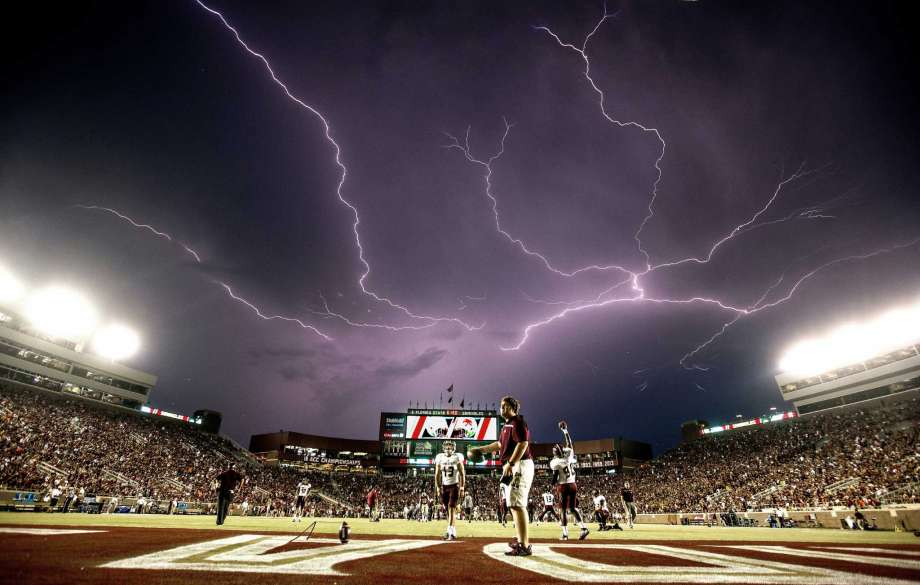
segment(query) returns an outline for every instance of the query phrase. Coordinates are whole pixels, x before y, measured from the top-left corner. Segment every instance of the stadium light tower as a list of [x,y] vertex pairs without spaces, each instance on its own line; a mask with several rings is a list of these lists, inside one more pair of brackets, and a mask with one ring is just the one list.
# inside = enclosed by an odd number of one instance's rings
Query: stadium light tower
[[133,330],[123,325],[113,324],[100,329],[93,338],[93,348],[94,352],[105,358],[115,361],[121,360],[132,356],[137,352],[140,346],[140,340],[138,334]]
[[68,288],[60,286],[51,286],[31,294],[26,301],[25,314],[26,319],[37,329],[53,337],[67,339],[71,341],[81,341],[86,339],[95,327],[97,322],[97,312],[84,296]]
[[7,304],[18,301],[25,294],[25,288],[22,284],[13,274],[0,265],[0,303]]

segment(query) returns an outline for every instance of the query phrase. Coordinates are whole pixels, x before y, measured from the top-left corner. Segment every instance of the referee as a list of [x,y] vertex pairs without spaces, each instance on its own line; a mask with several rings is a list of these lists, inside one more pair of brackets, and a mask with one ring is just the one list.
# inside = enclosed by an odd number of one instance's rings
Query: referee
[[243,477],[236,469],[232,462],[228,469],[216,476],[219,483],[218,496],[217,525],[223,525],[233,498],[233,496],[238,484],[242,481]]

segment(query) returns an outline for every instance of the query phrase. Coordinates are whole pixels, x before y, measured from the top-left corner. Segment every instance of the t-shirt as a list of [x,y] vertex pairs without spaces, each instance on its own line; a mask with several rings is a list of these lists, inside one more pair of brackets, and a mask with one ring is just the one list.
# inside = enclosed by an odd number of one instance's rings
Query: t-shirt
[[594,498],[594,503],[595,509],[600,510],[608,510],[606,498],[602,495],[599,495]]
[[297,494],[299,497],[303,497],[307,496],[311,488],[311,484],[300,483],[297,487]]
[[523,460],[532,459],[532,454],[530,442],[530,434],[529,429],[522,416],[518,414],[508,420],[502,428],[500,436],[500,460],[502,464],[507,463],[518,444],[524,442],[528,443],[527,448],[521,459]]
[[553,458],[550,463],[550,467],[556,474],[556,484],[572,484],[576,482],[576,475],[574,465],[576,461],[576,457],[571,453],[568,457],[562,458]]
[[634,500],[632,491],[628,489],[623,489],[622,492],[622,498],[625,503],[632,503]]
[[445,486],[451,485],[455,485],[459,482],[460,468],[463,462],[462,455],[453,452],[450,456],[445,453],[438,453],[435,459],[435,465],[440,466],[441,478],[441,484]]
[[471,496],[472,495],[467,494],[464,499],[463,502],[463,507],[466,508],[472,508],[473,506],[473,500]]
[[549,492],[546,492],[542,494],[542,498],[545,506],[552,506],[554,502],[554,498],[553,494]]
[[228,469],[219,475],[218,479],[220,483],[220,491],[227,492],[234,490],[237,484],[242,479],[242,475],[234,469]]

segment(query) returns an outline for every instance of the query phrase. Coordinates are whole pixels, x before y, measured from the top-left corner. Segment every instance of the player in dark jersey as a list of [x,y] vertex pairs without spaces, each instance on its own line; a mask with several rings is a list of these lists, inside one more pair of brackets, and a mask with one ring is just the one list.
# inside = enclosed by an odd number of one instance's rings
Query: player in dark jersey
[[621,492],[621,499],[624,509],[627,522],[629,528],[634,528],[634,522],[637,516],[637,510],[634,498],[633,492],[631,491],[629,482],[624,482],[624,486]]
[[217,479],[219,483],[218,494],[217,525],[222,525],[228,513],[237,485],[243,480],[243,476],[234,468],[234,464],[231,463],[228,469],[218,475]]
[[369,511],[369,518],[371,522],[379,521],[379,492],[376,486],[373,486],[369,491],[366,497],[367,504]]
[[504,492],[506,503],[514,519],[518,537],[506,554],[510,556],[529,556],[533,553],[529,543],[528,527],[529,521],[526,507],[534,474],[530,432],[524,418],[519,414],[521,402],[510,396],[504,396],[501,401],[501,415],[506,421],[501,430],[500,440],[485,446],[471,448],[469,452],[474,460],[484,453],[498,452],[503,466],[502,477],[500,483]]

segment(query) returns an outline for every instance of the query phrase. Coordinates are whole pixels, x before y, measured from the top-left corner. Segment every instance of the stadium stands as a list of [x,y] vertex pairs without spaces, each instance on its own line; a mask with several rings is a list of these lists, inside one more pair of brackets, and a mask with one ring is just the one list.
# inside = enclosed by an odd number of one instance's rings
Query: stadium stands
[[[215,497],[213,478],[233,460],[247,478],[236,498],[236,503],[248,502],[248,514],[288,515],[296,484],[305,479],[328,498],[311,498],[313,515],[352,516],[364,514],[364,496],[374,483],[381,491],[385,517],[402,517],[406,508],[414,508],[423,492],[432,495],[433,478],[309,471],[263,464],[227,440],[190,425],[147,416],[132,411],[0,383],[0,488],[36,492],[43,498],[56,485],[67,495],[71,490],[95,496],[118,496],[120,503],[135,506],[142,496],[146,511],[165,511],[173,499],[182,503],[178,511],[208,511]],[[578,477],[583,506],[589,506],[588,494],[596,488],[617,504],[623,480],[630,480],[641,513],[742,511],[777,506],[793,508],[920,502],[917,486],[920,479],[920,398],[915,397],[846,411],[832,411],[773,425],[739,430],[686,443],[622,476],[599,475]],[[495,478],[471,475],[467,486],[484,519],[494,519],[497,496]],[[550,476],[542,475],[535,480],[534,499],[548,486]]]

